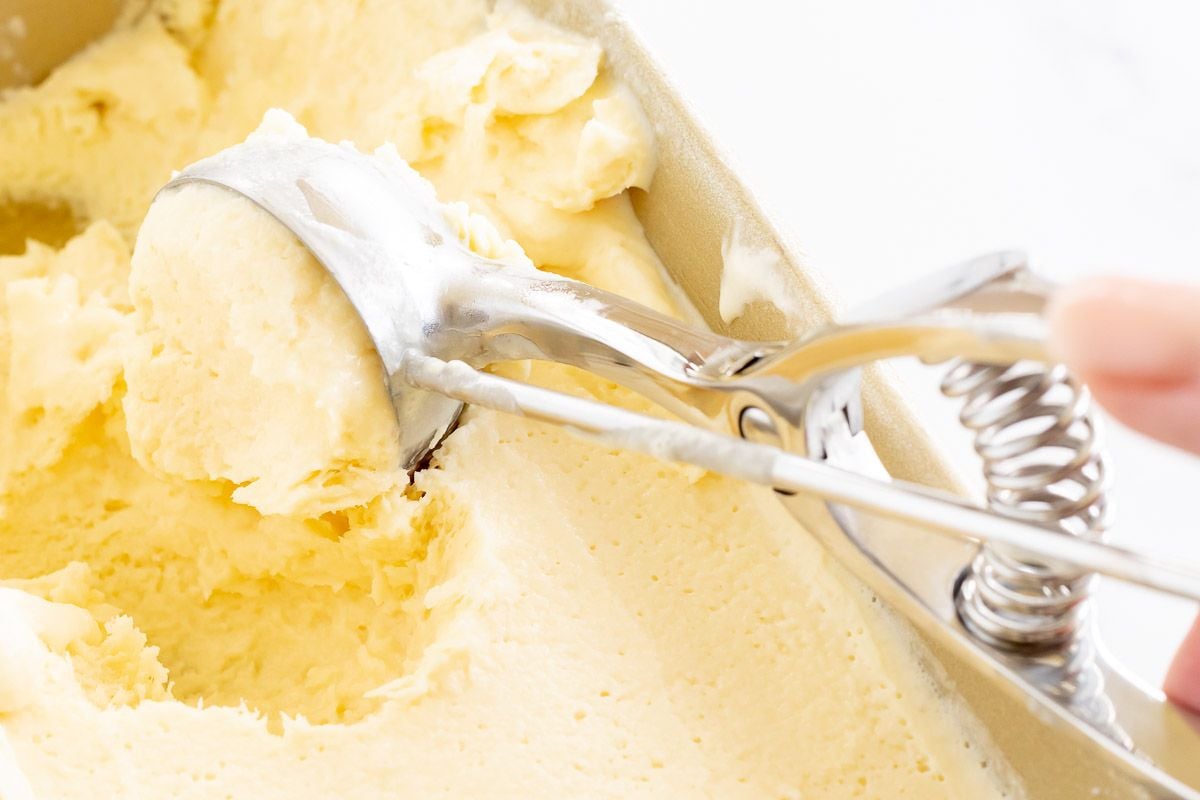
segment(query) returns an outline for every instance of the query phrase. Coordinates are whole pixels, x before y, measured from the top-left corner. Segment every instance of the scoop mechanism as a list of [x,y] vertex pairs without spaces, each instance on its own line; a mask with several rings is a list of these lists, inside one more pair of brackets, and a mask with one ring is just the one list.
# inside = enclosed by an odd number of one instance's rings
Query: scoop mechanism
[[[350,145],[266,137],[252,139],[185,168],[161,192],[200,182],[222,186],[253,201],[291,230],[335,278],[361,317],[378,352],[401,432],[397,451],[406,469],[416,469],[453,426],[465,402],[567,426],[611,443],[773,487],[800,516],[816,496],[829,504],[847,534],[825,544],[874,589],[922,625],[1065,718],[1071,730],[1108,750],[1111,758],[1169,796],[1193,796],[1185,785],[1136,754],[1155,750],[1153,744],[1134,743],[1104,689],[1103,668],[1082,613],[1093,572],[1200,601],[1200,572],[1097,541],[1107,523],[1106,476],[1084,390],[1048,361],[1042,315],[1050,287],[1027,269],[1021,253],[1005,252],[984,256],[888,295],[844,321],[789,342],[744,342],[692,327],[609,293],[561,277],[482,258],[464,246],[439,209],[431,187],[405,164],[362,155]],[[988,473],[990,510],[919,485],[875,477],[838,466],[863,440],[859,366],[901,355],[932,362],[960,359],[945,390],[968,398],[962,420],[973,427]],[[546,360],[578,367],[623,384],[671,411],[680,421],[667,421],[488,374],[482,369],[503,360]],[[848,520],[859,511],[950,539],[967,554],[946,582],[930,581],[887,562],[899,539],[851,534]],[[1053,463],[1034,463],[1031,452],[1066,451]],[[1021,423],[1049,416],[1052,423],[1037,430]],[[1066,400],[1051,401],[1063,386],[1074,388]],[[1083,488],[1072,493],[1055,488],[1064,482]]]
[[[790,492],[807,492],[923,525],[948,535],[1017,546],[1038,555],[1200,601],[1200,574],[1111,546],[1066,537],[975,508],[957,498],[914,485],[871,481],[753,441],[773,438],[785,449],[805,454],[817,440],[797,435],[834,409],[810,409],[816,388],[832,377],[872,361],[908,354],[939,361],[952,357],[999,363],[1045,357],[1038,311],[1044,302],[1044,286],[1025,271],[1019,254],[1002,253],[978,259],[878,303],[891,313],[860,312],[854,320],[788,343],[737,341],[689,326],[613,294],[568,279],[483,258],[462,244],[439,210],[430,187],[411,170],[360,154],[352,146],[309,141],[250,141],[185,168],[162,191],[199,181],[226,187],[252,200],[290,229],[334,276],[361,316],[380,355],[399,424],[399,455],[406,469],[415,469],[453,426],[464,402],[567,425],[625,446]],[[477,371],[495,362],[524,359],[548,360],[585,369],[633,388],[691,424],[667,422]],[[857,403],[845,396],[838,412],[856,416]],[[997,302],[1009,305],[984,314],[975,310]]]

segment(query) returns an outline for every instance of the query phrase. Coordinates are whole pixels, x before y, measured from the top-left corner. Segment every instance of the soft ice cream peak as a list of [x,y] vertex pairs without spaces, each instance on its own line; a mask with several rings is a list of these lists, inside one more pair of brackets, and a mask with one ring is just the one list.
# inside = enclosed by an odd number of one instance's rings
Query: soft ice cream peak
[[[923,681],[909,641],[882,618],[765,490],[604,446],[519,418],[473,409],[412,483],[394,464],[395,422],[365,330],[334,282],[288,232],[246,200],[212,187],[189,187],[149,204],[173,170],[246,138],[270,108],[286,109],[315,136],[372,150],[388,142],[436,188],[449,229],[476,252],[582,279],[668,313],[681,313],[624,190],[649,186],[655,165],[653,133],[632,93],[609,73],[600,46],[535,19],[515,5],[474,0],[218,0],[137,0],[114,31],[35,86],[5,93],[0,105],[0,242],[13,253],[0,258],[0,727],[0,787],[51,797],[707,797],[982,796],[994,793],[990,774],[964,755],[959,720]],[[646,402],[608,382],[550,364],[506,364],[503,371],[546,386],[643,410]],[[289,120],[273,113],[263,136],[301,135]]]

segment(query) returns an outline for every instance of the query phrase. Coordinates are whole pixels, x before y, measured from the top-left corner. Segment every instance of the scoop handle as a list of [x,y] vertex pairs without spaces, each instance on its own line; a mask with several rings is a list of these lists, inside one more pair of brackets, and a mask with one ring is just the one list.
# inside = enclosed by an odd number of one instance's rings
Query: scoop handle
[[683,423],[653,418],[630,411],[481,372],[468,365],[413,353],[406,356],[401,368],[404,379],[413,385],[474,405],[552,423],[601,438],[606,443],[664,459],[693,464],[708,470],[784,491],[812,493],[832,501],[922,526],[923,530],[957,539],[1008,545],[1062,563],[1190,600],[1200,601],[1200,571],[1119,547],[1069,536],[980,509],[955,496],[910,483],[880,481],[773,448],[701,429]]
[[794,341],[771,346],[770,352],[754,364],[746,375],[774,375],[801,383],[876,361],[903,356],[917,356],[931,363],[956,358],[985,363],[1011,363],[1024,359],[1048,361],[1044,312],[1053,286],[1028,269],[1026,256],[1018,251],[997,251],[933,273],[885,293],[857,308],[836,324],[823,327]]
[[443,358],[461,360],[479,369],[502,361],[533,359],[570,365],[604,377],[639,392],[682,419],[716,430],[736,432],[736,419],[730,419],[731,398],[738,388],[729,380],[747,364],[771,351],[773,344],[735,340],[680,321],[622,297],[587,284],[472,256],[472,269],[462,272],[463,254],[455,254],[457,263],[443,273],[453,276],[454,287],[447,291],[436,330],[431,331],[424,351]]

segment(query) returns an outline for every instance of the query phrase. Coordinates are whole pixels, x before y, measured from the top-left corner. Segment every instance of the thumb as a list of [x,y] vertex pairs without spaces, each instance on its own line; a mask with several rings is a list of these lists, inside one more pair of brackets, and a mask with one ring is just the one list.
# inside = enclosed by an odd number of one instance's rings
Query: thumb
[[1088,384],[1098,402],[1118,420],[1159,440],[1200,454],[1200,288],[1113,278],[1080,283],[1060,291],[1049,308],[1050,350]]

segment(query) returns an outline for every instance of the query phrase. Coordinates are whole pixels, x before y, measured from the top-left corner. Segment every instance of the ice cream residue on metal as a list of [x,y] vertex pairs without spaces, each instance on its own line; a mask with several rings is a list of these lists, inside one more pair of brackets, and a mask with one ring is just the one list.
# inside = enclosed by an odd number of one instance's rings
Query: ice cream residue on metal
[[750,242],[740,220],[735,220],[722,245],[723,268],[720,285],[719,312],[724,322],[731,323],[743,315],[754,302],[766,302],[776,307],[785,317],[790,325],[798,323],[801,311],[797,298],[790,285],[792,277],[780,253],[772,247],[755,245]]

